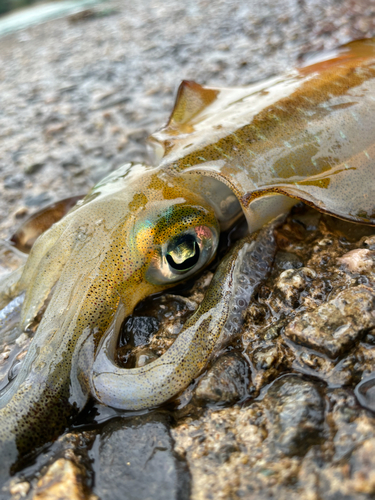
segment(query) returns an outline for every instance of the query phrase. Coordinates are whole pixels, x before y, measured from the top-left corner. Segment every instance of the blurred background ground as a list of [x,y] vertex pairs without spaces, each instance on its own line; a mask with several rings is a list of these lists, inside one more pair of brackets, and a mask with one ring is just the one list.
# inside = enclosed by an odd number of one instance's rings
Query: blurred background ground
[[230,1],[226,0],[153,1],[143,0],[135,2],[110,0],[69,16],[28,28],[0,38],[0,238],[8,237],[27,215],[57,199],[84,192],[110,171],[127,161],[148,161],[144,142],[146,136],[165,123],[172,108],[176,89],[182,78],[212,85],[227,86],[243,85],[284,71],[300,63],[307,54],[334,48],[353,39],[371,36],[375,33],[375,2],[371,0],[290,0],[283,2],[272,0]]

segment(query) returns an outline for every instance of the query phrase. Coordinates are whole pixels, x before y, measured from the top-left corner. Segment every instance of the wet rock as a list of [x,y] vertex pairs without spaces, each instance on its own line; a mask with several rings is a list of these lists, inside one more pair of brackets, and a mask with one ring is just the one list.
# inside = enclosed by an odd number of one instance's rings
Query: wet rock
[[293,349],[296,358],[292,361],[292,366],[294,370],[300,373],[311,375],[319,378],[327,383],[332,387],[340,387],[351,384],[356,374],[357,362],[355,356],[349,356],[338,362],[318,353],[315,353],[305,349]]
[[92,446],[96,435],[95,431],[84,430],[80,432],[69,432],[58,438],[58,440],[43,449],[43,452],[30,461],[30,456],[25,464],[25,457],[20,457],[20,461],[28,467],[26,477],[23,471],[16,466],[17,471],[11,480],[0,491],[0,498],[5,500],[21,500],[25,497],[29,500],[100,500],[91,491],[92,478],[91,461],[88,455],[88,451]]
[[371,288],[364,286],[358,286],[342,292],[329,302],[322,305],[314,311],[298,315],[285,329],[285,335],[294,342],[311,348],[324,353],[332,358],[342,355],[353,343],[363,335],[365,331],[375,326],[375,293]]
[[[64,498],[71,500],[87,500],[88,498],[87,492],[84,485],[84,478],[85,474],[80,467],[79,467],[71,461],[63,458],[61,458],[52,464],[38,482],[36,488],[35,492],[32,497],[32,500],[59,500]],[[93,495],[90,499],[94,500]]]
[[357,493],[363,493],[369,495],[375,495],[375,439],[373,438],[365,441],[352,455],[350,460],[351,474],[352,477],[351,484],[352,489]]
[[356,249],[347,253],[338,259],[338,264],[346,267],[350,272],[355,273],[361,273],[368,272],[374,269],[375,259],[375,251],[367,249]]
[[140,317],[131,317],[127,320],[125,322],[121,329],[120,338],[120,347],[124,345],[130,345],[134,347],[141,346],[149,343],[152,336],[159,328],[159,321],[153,317],[142,316]]
[[355,389],[355,393],[357,398],[362,407],[372,410],[370,411],[375,411],[375,374],[372,373],[358,384]]
[[187,418],[177,427],[172,431],[176,444],[176,448],[179,453],[185,454],[192,474],[192,493],[191,498],[201,500],[246,498],[247,499],[285,498],[286,489],[280,485],[293,485],[298,471],[298,463],[296,459],[280,455],[276,457],[272,447],[272,443],[268,436],[268,423],[264,406],[261,401],[246,408],[230,408],[218,411],[209,410],[199,419]]
[[96,480],[94,491],[102,500],[148,500],[188,500],[190,495],[190,485],[189,473],[185,463],[173,450],[173,441],[171,437],[167,418],[162,415],[155,415],[151,414],[141,417],[136,417],[129,420],[123,419],[115,419],[104,426],[93,447],[96,453],[96,459],[94,466]]
[[159,357],[150,349],[145,348],[143,349],[138,350],[135,356],[135,367],[140,367],[150,363],[155,360]]
[[30,489],[30,485],[31,484],[26,481],[24,481],[20,482],[16,480],[17,481],[11,481],[11,485],[10,486],[9,491],[12,496],[12,500],[19,500],[26,497]]
[[208,372],[200,380],[195,390],[195,399],[198,404],[216,403],[227,404],[233,403],[244,397],[249,392],[250,376],[250,370],[245,358],[236,353],[227,353],[219,357]]
[[303,263],[296,254],[290,252],[286,252],[280,251],[276,255],[274,265],[275,268],[281,271],[285,270],[294,269],[298,269],[303,267]]
[[256,391],[259,392],[264,386],[277,378],[282,370],[286,368],[289,364],[287,357],[288,353],[280,342],[270,343],[269,340],[272,339],[272,334],[276,332],[267,331],[267,341],[263,342],[259,347],[253,348],[251,345],[246,351],[251,363],[252,369],[252,382]]
[[334,453],[332,459],[334,463],[347,462],[354,451],[361,444],[368,439],[375,438],[375,420],[371,413],[361,409],[358,404],[354,395],[343,389],[336,389],[327,393],[330,407],[330,411],[328,417],[328,421],[332,430],[332,446]]
[[375,236],[369,236],[371,237],[366,237],[360,242],[361,246],[365,247],[367,249],[372,251],[375,250]]
[[299,303],[299,296],[300,294],[316,276],[316,272],[314,270],[307,268],[303,267],[299,269],[288,269],[281,273],[278,280],[277,279],[276,287],[281,293],[284,296],[286,303],[292,306],[297,306]]
[[266,403],[269,407],[270,415],[270,419],[272,423],[271,438],[275,447],[282,451],[286,455],[292,456],[297,455],[301,456],[305,455],[310,445],[319,443],[322,435],[324,416],[324,403],[317,387],[313,382],[303,380],[300,378],[292,375],[288,375],[276,381],[270,388],[267,393]]

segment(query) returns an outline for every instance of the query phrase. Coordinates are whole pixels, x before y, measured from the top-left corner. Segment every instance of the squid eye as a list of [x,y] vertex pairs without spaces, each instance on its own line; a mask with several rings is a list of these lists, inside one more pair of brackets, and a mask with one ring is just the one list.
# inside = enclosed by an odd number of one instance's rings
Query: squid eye
[[157,250],[146,273],[146,279],[153,284],[164,284],[176,282],[185,279],[198,271],[204,266],[209,263],[214,255],[217,248],[219,236],[217,228],[205,226],[197,226],[181,233],[168,241]]
[[194,236],[189,234],[186,234],[179,237],[177,241],[171,244],[166,255],[166,259],[168,263],[171,268],[177,271],[188,271],[194,267],[198,263],[200,254],[199,246]]

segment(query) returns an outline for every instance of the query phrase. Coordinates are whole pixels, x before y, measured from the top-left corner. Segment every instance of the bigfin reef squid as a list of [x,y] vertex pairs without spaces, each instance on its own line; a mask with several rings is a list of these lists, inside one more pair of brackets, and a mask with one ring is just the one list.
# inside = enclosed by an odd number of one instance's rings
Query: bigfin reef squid
[[[0,439],[1,475],[3,479],[18,459],[61,433],[71,418],[85,406],[90,396],[107,405],[126,410],[140,410],[160,405],[184,389],[200,374],[217,348],[241,328],[244,312],[261,280],[267,275],[275,252],[274,219],[300,201],[342,219],[375,226],[375,39],[351,42],[324,59],[280,76],[242,88],[210,88],[186,80],[179,88],[176,103],[167,125],[149,139],[154,149],[154,166],[127,164],[112,173],[99,183],[58,222],[54,224],[37,239],[24,266],[6,276],[0,284],[0,307],[6,307],[11,300],[25,292],[19,329],[24,332],[49,298],[49,302],[17,376],[0,394]],[[116,366],[113,355],[119,325],[146,296],[173,286],[202,270],[215,256],[221,231],[230,227],[244,213],[251,234],[236,244],[220,265],[199,308],[189,319],[171,348],[158,359],[142,367],[127,369]]]

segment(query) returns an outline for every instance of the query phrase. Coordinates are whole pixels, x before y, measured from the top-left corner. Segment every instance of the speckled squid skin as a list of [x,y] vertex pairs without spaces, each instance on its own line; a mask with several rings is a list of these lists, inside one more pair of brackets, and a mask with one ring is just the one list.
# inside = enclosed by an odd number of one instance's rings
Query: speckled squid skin
[[331,58],[270,80],[241,89],[219,89],[202,87],[192,82],[185,82],[180,88],[180,98],[167,126],[153,137],[161,164],[176,171],[213,177],[227,184],[239,200],[252,230],[256,230],[273,217],[275,203],[286,207],[292,203],[290,197],[302,200],[320,210],[350,221],[375,224],[375,187],[374,183],[375,137],[375,40],[370,39],[351,43],[337,50]]
[[93,394],[100,402],[120,409],[137,410],[154,407],[164,402],[186,387],[195,378],[199,375],[216,349],[232,336],[240,332],[248,305],[259,286],[267,276],[272,264],[276,250],[274,229],[281,222],[276,219],[274,223],[269,224],[264,228],[238,242],[221,263],[217,270],[201,304],[196,312],[188,319],[178,337],[168,351],[155,361],[145,366],[134,369],[122,369],[116,366],[108,353],[111,348],[111,338],[105,339],[93,366],[91,385]]
[[[26,295],[20,328],[27,328],[50,294],[51,299],[19,374],[0,398],[0,438],[3,476],[20,456],[59,434],[72,416],[84,406],[90,394],[90,381],[94,361],[100,354],[101,339],[114,320],[117,310],[125,317],[143,297],[171,285],[155,284],[146,278],[158,246],[184,229],[204,224],[213,228],[226,227],[236,218],[239,204],[247,218],[250,230],[254,231],[301,199],[321,210],[345,219],[375,225],[375,41],[370,40],[353,43],[339,50],[332,59],[293,72],[288,75],[242,89],[212,89],[188,81],[181,85],[175,108],[167,127],[152,137],[159,166],[127,165],[104,180],[72,211],[37,240],[24,268],[7,278],[0,286],[0,306],[25,289]],[[111,382],[102,394],[104,398],[114,388]],[[185,384],[196,372],[186,370]],[[164,400],[172,394],[168,388]],[[222,320],[216,315],[218,328]],[[176,392],[183,386],[175,384]]]
[[27,289],[20,328],[25,328],[40,308],[54,285],[54,292],[19,373],[14,382],[1,397],[0,421],[1,465],[6,466],[37,446],[61,433],[71,415],[82,409],[89,395],[87,375],[99,340],[111,322],[120,302],[124,305],[124,314],[128,316],[140,299],[162,288],[145,281],[144,276],[153,255],[155,245],[165,240],[170,231],[179,233],[184,228],[201,224],[217,226],[213,210],[201,197],[187,190],[182,182],[175,182],[173,178],[163,179],[163,174],[153,168],[127,164],[94,189],[78,207],[39,238],[33,248],[21,279],[11,292]]

